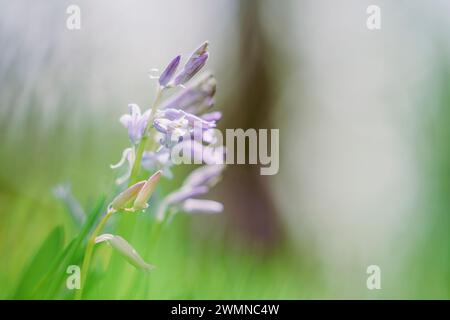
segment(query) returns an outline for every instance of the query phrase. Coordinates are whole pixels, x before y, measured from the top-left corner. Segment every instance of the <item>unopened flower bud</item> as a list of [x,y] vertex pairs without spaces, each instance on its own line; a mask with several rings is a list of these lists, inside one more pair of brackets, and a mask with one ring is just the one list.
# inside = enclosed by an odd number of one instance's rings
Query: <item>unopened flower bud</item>
[[182,72],[176,77],[174,81],[174,85],[179,85],[184,84],[187,82],[198,73],[206,63],[206,62],[208,58],[208,54],[207,52],[187,63],[186,64]]
[[208,53],[207,51],[209,43],[206,41],[201,45],[193,52],[188,60],[184,66],[183,71],[176,77],[174,81],[174,85],[178,85],[183,84],[187,82],[205,65],[208,58]]
[[145,185],[146,181],[141,181],[131,186],[122,192],[114,198],[110,205],[112,209],[118,210],[126,208],[129,203],[136,198],[139,193],[143,187]]
[[148,206],[147,203],[149,199],[153,193],[159,181],[162,171],[160,170],[155,173],[146,181],[144,185],[139,192],[135,200],[133,205],[133,209],[138,210],[144,209]]
[[159,82],[161,86],[165,87],[172,79],[175,74],[175,73],[180,62],[181,57],[182,56],[178,55],[169,63],[165,69],[161,74],[159,78]]

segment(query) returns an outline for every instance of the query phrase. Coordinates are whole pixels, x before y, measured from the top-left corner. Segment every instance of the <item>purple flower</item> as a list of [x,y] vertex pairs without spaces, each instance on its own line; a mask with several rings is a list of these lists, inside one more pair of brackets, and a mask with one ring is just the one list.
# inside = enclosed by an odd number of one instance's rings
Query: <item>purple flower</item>
[[124,127],[128,129],[128,133],[130,141],[134,144],[138,144],[141,140],[147,126],[148,121],[150,114],[151,110],[148,110],[141,115],[141,111],[138,105],[134,104],[129,104],[129,114],[122,115],[120,118],[120,121]]
[[183,139],[183,137],[187,135],[189,131],[189,123],[187,119],[183,118],[172,120],[162,117],[154,119],[153,125],[157,131],[163,134],[163,138],[160,140],[161,145],[167,148],[171,148]]
[[205,65],[208,58],[208,51],[207,53],[208,42],[204,42],[200,47],[195,50],[186,63],[181,73],[175,78],[174,83],[175,86],[183,84],[187,82]]
[[195,199],[188,199],[182,204],[181,208],[184,212],[189,213],[203,213],[210,214],[219,213],[223,211],[223,204],[219,202],[211,200]]
[[214,104],[214,97],[216,89],[216,82],[214,77],[210,74],[207,74],[203,76],[196,82],[192,85],[182,90],[182,91],[166,101],[162,103],[161,109],[171,108],[176,109],[181,109],[187,112],[197,115],[211,108]]
[[205,194],[210,190],[207,186],[196,186],[194,187],[190,187],[182,188],[168,195],[165,199],[166,204],[171,205],[178,204],[190,198]]
[[215,111],[213,112],[207,113],[200,116],[203,120],[208,121],[215,121],[215,122],[219,121],[222,117],[222,113],[219,111]]
[[171,148],[179,142],[185,137],[190,137],[191,134],[198,132],[202,133],[204,131],[216,127],[215,121],[206,121],[201,118],[182,110],[170,108],[158,111],[154,120],[153,125],[157,131],[164,134],[164,137],[160,143],[167,148]]
[[225,169],[225,165],[218,164],[216,165],[206,165],[192,171],[183,183],[183,187],[189,187],[191,188],[204,185],[210,188],[214,186],[221,179],[221,175],[224,169]]
[[174,76],[180,62],[181,57],[182,56],[178,55],[170,62],[162,73],[159,78],[159,82],[162,87],[166,87],[173,77]]
[[216,121],[209,121],[202,119],[202,118],[184,111],[180,109],[175,109],[169,108],[160,111],[157,113],[156,118],[165,118],[172,121],[176,121],[183,118],[187,120],[189,125],[193,127],[197,125],[202,128],[206,130],[206,129],[210,129],[216,127]]
[[[223,165],[207,165],[195,170],[186,178],[181,188],[173,192],[163,199],[157,211],[157,219],[161,221],[165,218],[167,210],[169,210],[173,213],[176,213],[177,211],[187,209],[189,213],[200,212],[204,213],[207,212],[218,212],[219,205],[212,205],[212,203],[197,202],[201,200],[191,198],[207,193],[210,189],[213,186],[220,180],[220,176],[225,166]],[[193,202],[189,200],[198,200]],[[208,208],[213,210],[207,210]],[[221,209],[222,212],[223,207]]]
[[166,196],[160,204],[157,210],[156,216],[159,221],[164,220],[167,210],[172,209],[175,213],[181,204],[186,200],[190,198],[204,194],[209,190],[207,186],[199,186],[194,188],[186,187],[188,188],[181,188],[177,190]]

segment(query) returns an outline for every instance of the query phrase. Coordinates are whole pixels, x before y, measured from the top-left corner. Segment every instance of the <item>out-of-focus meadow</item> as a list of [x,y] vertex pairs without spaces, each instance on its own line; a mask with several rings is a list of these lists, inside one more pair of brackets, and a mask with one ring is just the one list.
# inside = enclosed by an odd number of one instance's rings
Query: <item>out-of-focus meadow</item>
[[[0,1],[0,265],[0,298],[71,298],[69,290],[51,287],[39,292],[42,277],[53,265],[55,259],[79,232],[65,207],[51,191],[59,183],[69,183],[73,193],[85,210],[95,216],[105,206],[105,198],[113,192],[116,175],[108,166],[118,161],[127,141],[126,131],[118,121],[131,101],[148,108],[154,96],[155,80],[148,77],[151,68],[162,68],[175,54],[187,54],[205,39],[209,39],[211,56],[207,66],[218,78],[216,108],[225,114],[220,128],[280,128],[280,170],[276,176],[260,176],[258,166],[230,165],[212,195],[225,204],[224,214],[203,216],[178,215],[163,230],[157,248],[148,247],[154,207],[141,214],[119,216],[107,227],[126,237],[157,268],[146,276],[119,258],[107,245],[97,247],[86,298],[113,299],[195,299],[426,298],[450,299],[450,4],[445,1],[378,1],[382,16],[382,30],[370,31],[366,27],[368,1],[347,0],[340,4],[332,1],[151,1]],[[178,187],[188,171],[182,166],[175,168],[175,180],[163,179],[156,198]],[[81,7],[81,30],[66,29],[66,8],[72,3]],[[367,266],[378,265],[381,269],[381,290],[367,290]]]

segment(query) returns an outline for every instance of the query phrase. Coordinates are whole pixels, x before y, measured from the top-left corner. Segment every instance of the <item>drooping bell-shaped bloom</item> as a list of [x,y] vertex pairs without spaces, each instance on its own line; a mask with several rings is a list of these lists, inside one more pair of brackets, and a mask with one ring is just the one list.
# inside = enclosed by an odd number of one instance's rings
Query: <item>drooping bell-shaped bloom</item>
[[210,189],[206,186],[196,186],[194,187],[189,187],[181,188],[174,192],[168,195],[165,199],[166,204],[171,205],[178,204],[190,198],[191,198],[202,195],[208,192]]
[[160,141],[161,145],[167,148],[171,148],[182,140],[182,138],[188,134],[190,130],[189,128],[189,124],[188,120],[182,117],[178,119],[171,120],[163,117],[158,117],[154,119],[153,125],[156,130],[163,134],[163,138]]
[[217,164],[215,165],[206,165],[198,168],[191,172],[188,176],[183,182],[183,186],[188,187],[206,186],[210,188],[217,184],[220,181],[222,173],[226,166],[221,164]]
[[174,121],[178,120],[182,118],[187,120],[190,127],[192,128],[195,126],[201,127],[204,130],[214,128],[216,127],[216,123],[214,120],[210,121],[205,120],[202,118],[190,113],[184,111],[180,109],[167,108],[169,109],[159,110],[156,116],[156,119],[160,118],[164,118],[169,120]]
[[164,220],[166,213],[167,209],[172,209],[175,211],[179,210],[180,205],[186,200],[191,198],[205,194],[209,190],[207,186],[199,186],[193,188],[187,187],[189,188],[181,188],[171,193],[164,198],[159,205],[156,216],[159,221]]
[[128,133],[130,141],[134,144],[138,144],[141,140],[147,126],[149,117],[151,112],[152,111],[148,110],[142,114],[140,109],[137,104],[129,104],[129,114],[122,115],[120,118],[120,121],[124,127],[128,129]]
[[194,115],[179,109],[174,109],[171,108],[158,111],[152,125],[161,133],[165,135],[160,144],[170,149],[185,138],[196,132],[201,132],[215,127],[216,125],[215,121],[206,121]]
[[[164,219],[168,210],[175,212],[182,210],[188,200],[207,193],[220,179],[222,172],[225,167],[224,165],[206,165],[195,170],[186,178],[181,188],[173,192],[164,198],[157,210],[157,219],[161,221]],[[187,207],[190,211],[190,213],[204,213],[207,211],[208,205],[204,203],[196,203],[196,202],[189,204],[188,202]],[[218,205],[209,207],[215,212],[219,209]],[[199,209],[202,204],[202,210]]]
[[184,201],[181,207],[182,210],[187,213],[205,213],[210,214],[219,213],[223,211],[223,204],[219,202],[211,200],[195,199],[186,199],[188,200]]

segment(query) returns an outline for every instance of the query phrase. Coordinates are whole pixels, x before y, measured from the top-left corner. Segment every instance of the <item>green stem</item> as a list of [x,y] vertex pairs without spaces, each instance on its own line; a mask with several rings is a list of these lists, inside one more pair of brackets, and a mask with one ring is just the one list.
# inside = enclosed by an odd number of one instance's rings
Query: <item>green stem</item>
[[145,150],[148,139],[148,132],[150,128],[153,121],[157,106],[159,105],[162,95],[163,89],[161,86],[157,86],[156,96],[152,106],[150,110],[151,110],[147,125],[144,131],[143,137],[137,147],[135,156],[135,160],[133,164],[129,181],[129,186],[134,185],[137,181],[140,169],[142,157]]
[[137,181],[143,154],[145,150],[147,141],[148,141],[148,137],[144,136],[141,140],[137,147],[135,157],[135,161],[134,161],[130,176],[129,182],[129,186],[130,186],[136,183]]
[[81,299],[86,280],[92,256],[96,238],[108,220],[111,216],[117,210],[110,208],[102,219],[97,226],[89,239],[87,244],[80,274],[81,278],[81,285],[80,289],[76,292],[75,299],[80,300]]

